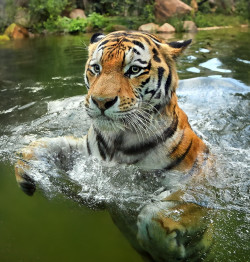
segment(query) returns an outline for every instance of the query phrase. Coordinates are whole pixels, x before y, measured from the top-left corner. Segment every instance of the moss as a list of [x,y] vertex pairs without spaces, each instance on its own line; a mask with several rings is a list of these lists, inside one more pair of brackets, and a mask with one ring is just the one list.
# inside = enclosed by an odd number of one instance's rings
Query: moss
[[15,27],[17,26],[15,25],[17,24],[13,23],[7,27],[4,33],[4,35],[10,36],[10,34],[11,36],[13,32]]
[[5,35],[0,35],[0,43],[3,42],[11,40],[10,39],[8,36],[8,35],[3,34]]

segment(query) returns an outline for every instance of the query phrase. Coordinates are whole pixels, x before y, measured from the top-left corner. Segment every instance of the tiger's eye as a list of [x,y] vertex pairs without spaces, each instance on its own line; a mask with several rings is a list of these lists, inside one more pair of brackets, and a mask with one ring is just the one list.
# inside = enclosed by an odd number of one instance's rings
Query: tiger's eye
[[136,66],[132,66],[131,68],[131,72],[134,73],[138,73],[140,71],[140,67]]
[[100,71],[100,66],[98,64],[94,64],[96,65],[93,65],[93,70],[94,68],[95,73],[99,73]]

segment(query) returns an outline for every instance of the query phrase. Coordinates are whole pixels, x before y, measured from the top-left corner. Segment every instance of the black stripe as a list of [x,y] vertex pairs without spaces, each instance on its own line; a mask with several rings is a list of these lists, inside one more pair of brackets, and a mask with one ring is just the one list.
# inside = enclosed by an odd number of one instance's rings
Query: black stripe
[[181,143],[184,137],[184,135],[185,129],[184,129],[181,137],[179,141],[176,146],[173,147],[171,152],[168,154],[170,155],[174,153],[177,149]]
[[137,55],[141,55],[141,53],[134,48],[133,47],[133,52],[137,54]]
[[153,57],[154,61],[159,62],[160,64],[161,60],[158,56],[160,54],[158,52],[154,47],[152,51],[153,51]]
[[98,48],[102,47],[104,45],[110,41],[111,40],[106,40],[102,42],[98,45]]
[[142,64],[147,64],[147,61],[143,61],[140,59],[136,59],[134,62],[138,61],[139,62]]
[[123,55],[122,66],[126,65],[125,64],[126,55],[124,51]]
[[155,96],[154,97],[155,99],[159,99],[161,96],[161,89],[158,89],[158,90]]
[[149,90],[150,88],[149,86],[145,91],[145,95],[150,94],[151,94],[151,96],[150,101],[152,97],[153,97],[156,92],[156,90],[155,89]]
[[144,87],[147,83],[148,84],[151,78],[152,77],[148,77],[147,79],[140,84],[140,87]]
[[92,75],[96,75],[88,68],[87,67],[87,71],[91,73]]
[[136,40],[133,40],[132,43],[138,46],[142,49],[145,50],[145,49],[144,45],[140,42]]
[[172,74],[169,66],[169,74],[167,80],[165,84],[165,95],[168,95],[168,93],[172,80]]
[[153,42],[149,42],[151,41],[145,36],[144,35],[140,36],[142,38],[151,46]]
[[113,158],[116,150],[117,151],[118,151],[120,147],[123,142],[123,135],[119,135],[115,138],[114,142],[114,146],[112,151],[110,155],[110,162]]
[[159,67],[158,70],[158,81],[157,88],[160,88],[162,80],[163,75],[165,71],[166,70],[162,67]]
[[156,105],[155,104],[154,108],[156,112],[159,112],[162,106],[160,103]]
[[159,49],[160,45],[161,44],[156,43],[157,42],[159,42],[160,43],[161,41],[152,35],[148,33],[144,32],[144,34],[150,37],[151,39],[157,41],[155,42],[153,40],[153,42]]
[[106,160],[106,157],[105,152],[109,151],[108,150],[107,144],[106,143],[100,132],[95,129],[94,129],[96,133],[96,138],[99,151],[101,156],[103,160]]
[[138,77],[142,75],[149,74],[151,72],[149,71],[145,71],[140,74],[136,76]]
[[90,156],[91,155],[91,151],[88,138],[88,134],[86,137],[87,141],[87,147],[88,155]]
[[164,170],[169,170],[173,168],[182,162],[183,159],[184,161],[184,159],[189,152],[191,148],[192,144],[192,139],[191,141],[185,152],[180,156],[174,160],[171,164],[164,168]]
[[85,74],[85,78],[87,82],[86,85],[89,90],[89,80],[87,74]]
[[113,32],[115,33],[111,33],[112,36],[118,37],[125,36],[129,36],[130,34],[125,32],[119,33]]
[[132,155],[144,153],[149,150],[153,149],[155,147],[159,144],[166,141],[168,139],[172,137],[176,131],[178,124],[178,118],[176,114],[174,114],[173,120],[170,126],[164,130],[164,132],[151,140],[150,140],[146,142],[142,143],[132,146],[129,148],[121,149],[122,153],[126,154],[127,155]]

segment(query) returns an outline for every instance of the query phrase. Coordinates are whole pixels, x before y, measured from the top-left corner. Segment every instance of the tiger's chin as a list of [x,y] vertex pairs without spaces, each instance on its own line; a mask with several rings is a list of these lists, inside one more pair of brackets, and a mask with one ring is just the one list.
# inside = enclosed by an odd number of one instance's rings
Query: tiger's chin
[[110,118],[104,117],[100,117],[92,119],[93,126],[103,132],[118,132],[125,131],[126,127],[122,121],[116,120]]

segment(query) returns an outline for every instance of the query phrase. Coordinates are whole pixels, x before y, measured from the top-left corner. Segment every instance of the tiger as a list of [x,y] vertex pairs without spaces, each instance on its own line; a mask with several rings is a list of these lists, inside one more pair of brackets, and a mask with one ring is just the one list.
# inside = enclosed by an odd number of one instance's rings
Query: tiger
[[[164,172],[177,171],[187,175],[190,181],[198,181],[204,175],[203,168],[209,164],[209,148],[190,126],[187,116],[178,104],[176,92],[178,85],[178,76],[176,66],[176,60],[190,44],[192,40],[168,42],[155,35],[146,32],[136,31],[117,31],[105,35],[101,33],[95,33],[91,38],[88,50],[88,59],[85,66],[84,78],[87,89],[87,94],[85,98],[85,109],[92,123],[86,135],[79,138],[69,136],[50,138],[42,138],[29,144],[18,153],[19,158],[15,165],[16,180],[24,192],[29,195],[33,195],[36,189],[36,183],[29,175],[30,161],[36,159],[42,159],[45,153],[52,152],[61,159],[60,163],[69,161],[74,152],[79,152],[87,157],[95,157],[105,163],[112,163],[135,166],[144,172]],[[209,208],[183,200],[184,190],[177,189],[161,195],[160,201],[146,204],[134,217],[116,209],[110,212],[115,223],[129,240],[131,244],[141,255],[145,261],[198,261],[209,252],[213,242],[212,227],[209,216]]]

